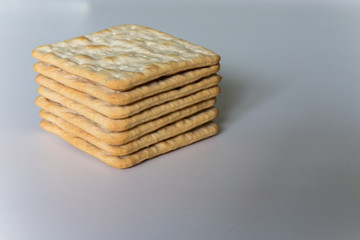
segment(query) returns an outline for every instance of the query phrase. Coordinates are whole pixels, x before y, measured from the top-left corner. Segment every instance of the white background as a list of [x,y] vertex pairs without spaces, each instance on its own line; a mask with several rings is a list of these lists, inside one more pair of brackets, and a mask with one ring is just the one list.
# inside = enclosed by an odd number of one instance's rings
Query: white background
[[[360,6],[357,1],[168,1],[137,1],[133,2],[109,1],[0,1],[0,69],[1,77],[0,110],[0,240],[91,239],[180,239],[305,240],[358,240],[360,236]],[[143,163],[131,169],[121,170],[113,168],[71,146],[59,138],[40,129],[39,109],[33,103],[37,95],[32,65],[37,61],[31,57],[31,50],[37,46],[78,36],[120,24],[128,23],[146,25],[204,46],[221,55],[222,92],[218,99],[219,116],[216,121],[222,129],[217,136]]]

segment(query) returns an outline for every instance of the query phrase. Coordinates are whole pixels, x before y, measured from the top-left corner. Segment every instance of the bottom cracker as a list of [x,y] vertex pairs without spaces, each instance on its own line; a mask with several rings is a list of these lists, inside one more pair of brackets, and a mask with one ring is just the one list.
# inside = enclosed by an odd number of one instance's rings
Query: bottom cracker
[[95,157],[113,167],[120,168],[128,168],[146,160],[171,151],[191,144],[214,135],[218,132],[218,126],[212,122],[206,123],[206,124],[187,132],[166,140],[157,143],[149,147],[127,156],[119,157],[112,155],[100,149],[81,138],[65,131],[59,127],[43,119],[40,125],[43,129],[52,133],[62,138],[69,143],[79,149]]
[[126,144],[120,145],[110,145],[96,137],[87,132],[60,118],[48,112],[44,111],[40,111],[40,117],[56,125],[62,129],[67,132],[72,133],[82,138],[88,142],[105,151],[113,155],[120,156],[128,155],[141,149],[156,143],[183,133],[212,120],[217,116],[218,112],[217,108],[212,108],[205,110],[166,126]]

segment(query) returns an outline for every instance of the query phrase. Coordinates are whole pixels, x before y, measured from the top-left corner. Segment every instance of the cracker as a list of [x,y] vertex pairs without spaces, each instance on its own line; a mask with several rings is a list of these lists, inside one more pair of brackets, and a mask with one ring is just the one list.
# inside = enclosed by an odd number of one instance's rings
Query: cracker
[[45,111],[40,111],[40,117],[46,120],[55,124],[62,129],[67,132],[72,133],[82,138],[88,142],[94,145],[100,149],[105,151],[113,155],[120,156],[128,155],[141,149],[147,147],[156,143],[175,136],[183,133],[212,120],[217,116],[218,112],[217,108],[211,108],[200,112],[171,124],[161,128],[140,138],[126,144],[122,145],[110,145],[102,141],[98,138],[81,129],[66,121],[52,114]]
[[146,122],[160,117],[183,108],[197,103],[217,96],[220,91],[220,87],[214,87],[200,91],[194,94],[153,107],[132,116],[128,118],[120,119],[111,119],[84,105],[76,102],[60,94],[41,86],[37,89],[40,95],[54,102],[60,103],[62,105],[75,112],[84,116],[90,120],[100,125],[110,131],[124,131]]
[[205,48],[156,30],[142,26],[136,25],[120,25],[108,29],[64,41],[37,47],[32,52],[33,57],[42,61],[56,66],[72,74],[77,75],[95,82],[111,89],[124,91],[158,78],[189,69],[204,67],[218,64],[220,57],[213,52]]
[[57,103],[50,101],[43,97],[39,97],[34,101],[38,106],[44,110],[53,114],[63,119],[95,136],[105,142],[111,145],[121,145],[135,140],[166,125],[167,125],[194,114],[205,109],[209,108],[215,104],[216,100],[215,98],[190,106],[154,120],[145,123],[126,131],[120,132],[112,132],[107,130],[101,126],[88,119]]
[[189,95],[198,92],[198,91],[212,87],[216,85],[220,82],[221,78],[220,76],[216,75],[202,79],[197,82],[190,84],[181,88],[162,93],[151,97],[146,98],[129,105],[123,106],[112,105],[105,103],[101,100],[93,97],[88,94],[75,90],[42,75],[38,75],[35,81],[39,84],[68,98],[84,105],[104,115],[109,118],[117,119],[126,118],[145,110],[151,107]]
[[219,70],[220,66],[218,65],[185,71],[171,76],[162,77],[144,85],[139,86],[128,91],[118,91],[107,88],[97,84],[84,78],[78,77],[52,65],[41,62],[39,62],[34,65],[34,71],[43,75],[67,86],[88,94],[110,104],[117,105],[127,105],[144,98],[190,84],[202,78],[215,74]]
[[100,149],[81,138],[75,135],[65,131],[59,127],[45,120],[43,120],[40,125],[45,130],[55,134],[77,148],[93,156],[113,167],[120,168],[129,168],[146,160],[171,151],[191,144],[214,135],[218,132],[218,127],[215,123],[211,122],[172,138],[160,142],[127,156],[120,157],[112,155]]

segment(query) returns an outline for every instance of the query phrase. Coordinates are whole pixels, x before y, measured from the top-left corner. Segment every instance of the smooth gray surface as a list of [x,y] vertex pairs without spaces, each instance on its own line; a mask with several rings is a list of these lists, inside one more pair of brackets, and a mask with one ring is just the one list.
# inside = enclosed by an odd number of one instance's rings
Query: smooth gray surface
[[[326,1],[261,1],[205,2],[163,3],[159,0],[151,4],[90,1],[0,1],[0,53],[1,90],[0,99],[1,115],[0,162],[0,240],[87,239],[174,239],[311,240],[358,240],[360,235],[360,46],[360,6],[356,2]],[[137,23],[158,29],[207,47],[222,55],[222,91],[217,104],[221,115],[216,119],[222,130],[218,136],[157,158],[126,170],[114,169],[72,147],[57,137],[42,131],[39,126],[38,108],[32,103],[37,95],[32,66],[36,61],[29,54],[35,46],[65,39],[125,23]]]

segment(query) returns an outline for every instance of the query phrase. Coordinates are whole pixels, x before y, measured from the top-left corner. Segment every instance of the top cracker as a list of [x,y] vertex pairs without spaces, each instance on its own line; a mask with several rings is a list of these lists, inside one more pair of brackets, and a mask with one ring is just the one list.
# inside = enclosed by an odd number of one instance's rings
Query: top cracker
[[163,76],[173,74],[181,71],[208,66],[216,64],[220,61],[220,57],[213,52],[207,49],[170,35],[147,27],[136,25],[120,25],[101,31],[56,43],[37,47],[32,52],[33,57],[42,61],[56,66],[75,75],[86,78],[111,89],[124,91],[147,82]]

